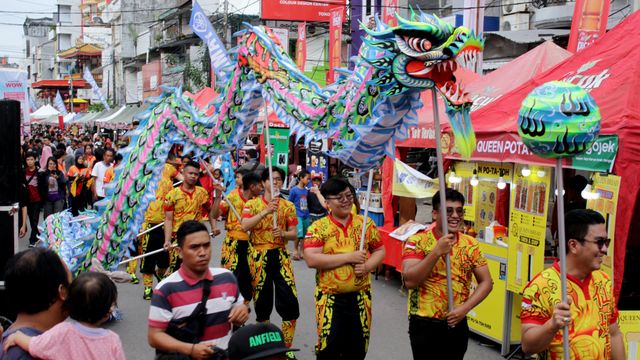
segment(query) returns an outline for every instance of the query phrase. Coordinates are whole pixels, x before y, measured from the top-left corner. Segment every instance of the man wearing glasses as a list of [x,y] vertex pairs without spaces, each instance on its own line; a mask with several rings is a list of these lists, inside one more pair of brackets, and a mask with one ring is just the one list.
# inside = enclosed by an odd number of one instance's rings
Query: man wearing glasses
[[[403,253],[403,278],[405,286],[410,289],[408,305],[410,342],[414,359],[463,359],[468,343],[468,329],[466,314],[484,299],[491,291],[493,284],[486,260],[480,250],[478,242],[472,237],[462,233],[464,222],[464,196],[456,190],[447,189],[445,194],[447,219],[442,219],[440,215],[440,195],[438,191],[432,199],[434,225],[428,229],[410,237],[406,242]],[[454,304],[452,312],[448,312],[447,279],[445,254],[450,254]],[[449,234],[443,237],[441,230],[445,220]],[[472,276],[476,278],[477,288],[471,293]]]
[[[254,293],[253,297],[257,322],[269,322],[274,303],[274,285],[275,287],[275,309],[282,319],[282,329],[286,346],[291,347],[295,332],[296,321],[299,316],[299,306],[291,260],[286,248],[286,242],[297,239],[297,219],[295,206],[291,202],[271,193],[271,186],[269,176],[269,170],[265,169],[262,173],[261,179],[265,190],[264,195],[247,201],[243,210],[241,225],[243,231],[250,232],[250,241],[252,249],[251,258],[249,264],[253,279]],[[273,190],[279,193],[285,174],[280,168],[272,167]],[[276,215],[277,227],[273,226],[273,215]],[[291,351],[287,356],[294,358]]]
[[317,269],[315,298],[318,341],[315,349],[318,360],[328,360],[345,359],[353,360],[364,359],[367,352],[371,321],[371,287],[369,273],[381,263],[385,255],[384,246],[374,222],[370,219],[367,220],[363,251],[359,250],[364,219],[361,215],[352,215],[351,210],[354,198],[351,190],[346,180],[335,177],[328,180],[322,187],[321,191],[330,210],[330,214],[314,222],[309,228],[304,241],[304,259],[309,267]]
[[610,243],[605,225],[605,219],[597,211],[580,209],[567,212],[565,216],[567,254],[566,258],[568,303],[561,303],[561,290],[560,269],[558,261],[534,277],[524,290],[521,311],[522,333],[522,349],[527,354],[540,353],[543,358],[563,358],[563,336],[562,329],[567,325],[569,329],[569,345],[572,359],[606,359],[621,360],[626,358],[622,334],[617,324],[618,312],[613,292],[613,283],[607,274],[600,269]]

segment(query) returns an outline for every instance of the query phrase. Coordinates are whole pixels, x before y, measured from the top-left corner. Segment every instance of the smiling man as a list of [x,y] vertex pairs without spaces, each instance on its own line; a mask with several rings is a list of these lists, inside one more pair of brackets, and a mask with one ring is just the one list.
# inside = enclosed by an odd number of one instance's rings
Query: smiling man
[[[468,343],[468,328],[466,315],[490,293],[493,284],[486,260],[480,250],[478,242],[474,238],[462,233],[464,222],[464,196],[456,190],[447,189],[445,193],[447,218],[443,220],[440,214],[440,192],[435,193],[432,199],[434,226],[409,238],[405,245],[403,253],[403,278],[405,285],[409,290],[409,334],[414,359],[463,359]],[[447,279],[445,254],[450,254],[454,304],[452,312],[448,312]],[[449,234],[444,236],[440,233],[445,220]],[[470,290],[473,276],[478,284],[472,294]]]
[[591,210],[572,210],[565,215],[567,257],[566,255],[568,303],[561,302],[561,291],[560,268],[558,262],[534,277],[524,290],[521,310],[522,332],[522,348],[525,353],[540,353],[543,358],[562,359],[563,349],[563,329],[565,325],[569,328],[570,359],[606,359],[621,360],[626,358],[622,334],[617,324],[618,312],[613,292],[613,281],[600,269],[610,244],[604,218],[598,212]]

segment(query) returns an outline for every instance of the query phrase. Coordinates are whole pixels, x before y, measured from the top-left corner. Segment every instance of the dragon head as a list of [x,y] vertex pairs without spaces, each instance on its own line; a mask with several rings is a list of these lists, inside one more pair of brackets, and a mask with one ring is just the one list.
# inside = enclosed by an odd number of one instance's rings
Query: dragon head
[[398,26],[390,27],[380,23],[376,30],[365,29],[369,36],[362,40],[372,49],[377,50],[366,55],[375,54],[375,56],[363,56],[367,62],[378,69],[378,74],[372,79],[373,83],[382,87],[381,91],[388,96],[400,94],[410,89],[422,89],[437,88],[445,98],[449,109],[458,109],[471,105],[471,99],[456,81],[453,74],[458,66],[469,67],[474,63],[477,55],[484,47],[484,40],[465,27],[455,27],[433,15],[423,13],[417,14],[412,11],[410,18],[405,19],[397,15]]

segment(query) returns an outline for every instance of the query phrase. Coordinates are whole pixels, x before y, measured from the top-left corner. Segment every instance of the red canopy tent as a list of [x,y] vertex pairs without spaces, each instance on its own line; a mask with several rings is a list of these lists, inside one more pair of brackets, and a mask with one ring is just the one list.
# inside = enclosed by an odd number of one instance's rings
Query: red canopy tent
[[[471,117],[477,140],[476,150],[472,156],[474,160],[500,161],[522,163],[553,164],[553,160],[549,161],[531,154],[521,141],[517,131],[517,116],[523,100],[534,88],[544,83],[555,80],[567,81],[578,85],[590,92],[599,106],[602,118],[600,135],[616,134],[619,138],[619,148],[613,172],[621,177],[621,190],[618,202],[618,211],[615,228],[616,243],[614,251],[615,294],[619,296],[624,270],[624,262],[628,238],[640,187],[638,176],[640,172],[640,164],[637,160],[640,156],[640,102],[636,93],[640,87],[640,12],[635,12],[592,45],[560,63],[548,71],[532,79],[485,107],[472,113]],[[451,128],[445,124],[442,132],[448,132]],[[456,154],[452,154],[450,158],[457,158]]]

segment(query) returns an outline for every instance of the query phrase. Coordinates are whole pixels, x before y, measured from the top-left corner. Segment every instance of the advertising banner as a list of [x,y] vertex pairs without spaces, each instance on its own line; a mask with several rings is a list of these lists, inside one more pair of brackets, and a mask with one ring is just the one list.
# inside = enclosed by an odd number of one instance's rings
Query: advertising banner
[[398,4],[398,0],[383,0],[382,17],[382,21],[386,24],[392,27],[397,25],[397,20],[395,15],[397,11]]
[[572,23],[567,50],[575,53],[585,48],[590,45],[606,32],[610,5],[610,1],[604,0],[577,0],[575,4]]
[[608,173],[612,171],[619,146],[618,145],[618,135],[603,135],[598,137],[590,149],[583,153],[577,155],[571,159],[572,163],[571,167],[577,169]]
[[593,182],[592,189],[599,194],[599,198],[587,200],[587,208],[592,209],[602,214],[604,218],[608,236],[611,240],[607,255],[603,259],[602,269],[613,279],[614,275],[613,268],[615,237],[615,222],[621,178],[615,175],[603,175],[596,173],[593,177]]
[[508,259],[507,289],[513,292],[520,293],[529,281],[544,268],[544,256],[550,183],[552,169],[538,166],[528,166],[532,173],[526,177],[522,175],[523,165],[516,164],[511,188],[510,205],[509,236]]
[[273,127],[274,124],[270,123],[269,126],[269,131],[270,143],[272,148],[271,165],[280,168],[285,172],[285,175],[288,175],[288,171],[289,139],[290,129],[286,127]]
[[397,159],[394,161],[394,172],[392,188],[392,195],[413,198],[431,198],[438,190],[438,180],[430,178]]
[[324,139],[325,140],[314,140],[310,142],[307,149],[306,158],[306,170],[310,172],[312,176],[313,175],[318,174],[322,174],[323,183],[328,179],[328,158],[326,152],[328,149],[328,140]]
[[305,66],[306,62],[307,51],[306,46],[306,22],[298,24],[298,33],[296,47],[296,64],[299,69],[304,71]]
[[640,360],[640,311],[620,311],[618,321],[619,328],[622,333],[626,349],[627,360]]
[[227,51],[208,18],[201,8],[199,4],[194,0],[192,4],[192,11],[189,23],[189,26],[192,30],[204,43],[208,47],[211,62],[211,66],[218,80],[226,81],[227,73],[223,70],[228,67],[232,68],[233,64],[227,54]]
[[21,134],[26,135],[30,133],[30,128],[29,105],[28,95],[27,72],[25,71],[13,69],[0,69],[0,99],[15,100],[20,102],[21,116],[20,122],[21,126]]
[[329,70],[327,73],[327,84],[335,82],[338,78],[337,74],[334,70],[335,68],[339,68],[341,63],[342,37],[342,32],[343,12],[341,8],[333,8],[331,11],[331,19],[329,29]]
[[261,19],[266,20],[304,21],[323,22],[329,22],[331,17],[330,13],[332,8],[339,6],[341,10],[342,16],[344,16],[346,5],[346,0],[315,0],[311,1],[307,0],[263,0],[261,3]]

